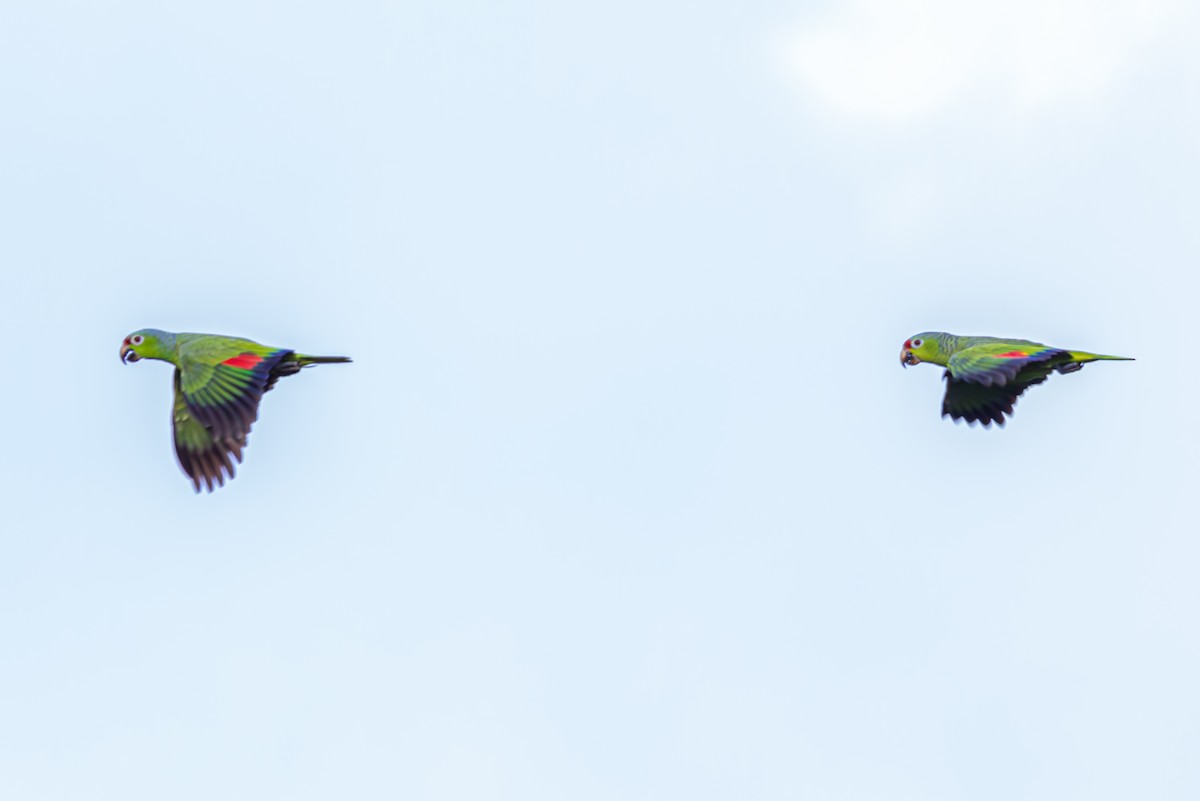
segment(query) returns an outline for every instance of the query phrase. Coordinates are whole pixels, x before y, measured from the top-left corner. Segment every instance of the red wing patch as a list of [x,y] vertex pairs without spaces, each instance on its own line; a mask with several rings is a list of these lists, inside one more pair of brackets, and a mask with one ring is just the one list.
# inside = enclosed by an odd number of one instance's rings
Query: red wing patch
[[1023,351],[1015,350],[1012,351],[996,355],[996,358],[1023,358],[1029,355],[1029,354]]
[[250,370],[254,368],[263,361],[262,357],[252,353],[247,352],[226,360],[222,364],[241,369]]

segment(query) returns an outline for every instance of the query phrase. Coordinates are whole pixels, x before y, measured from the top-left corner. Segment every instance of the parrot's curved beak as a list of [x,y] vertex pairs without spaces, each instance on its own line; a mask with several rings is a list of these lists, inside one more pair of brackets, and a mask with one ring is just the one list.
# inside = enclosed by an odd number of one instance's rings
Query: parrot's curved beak
[[903,367],[905,367],[918,364],[921,360],[910,350],[906,348],[901,350],[900,361]]
[[134,352],[128,342],[124,342],[121,347],[120,352],[120,356],[122,363],[135,362],[142,358],[135,352]]

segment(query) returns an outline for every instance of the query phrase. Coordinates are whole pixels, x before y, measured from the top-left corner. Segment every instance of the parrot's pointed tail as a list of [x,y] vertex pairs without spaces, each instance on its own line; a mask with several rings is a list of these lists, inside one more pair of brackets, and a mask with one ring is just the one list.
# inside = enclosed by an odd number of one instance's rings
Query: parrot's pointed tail
[[1073,361],[1078,362],[1087,362],[1101,360],[1113,360],[1118,361],[1127,360],[1131,361],[1136,359],[1129,357],[1125,357],[1097,354],[1086,352],[1070,351],[1070,355]]
[[263,390],[265,392],[273,388],[279,378],[296,374],[303,368],[314,364],[335,363],[348,363],[352,360],[348,357],[336,357],[314,356],[292,353],[287,358],[278,362],[271,370],[266,384]]
[[307,366],[311,364],[342,363],[352,363],[351,357],[335,356],[314,356],[302,354],[295,354],[295,357],[301,366]]
[[1131,357],[1124,357],[1090,353],[1086,352],[1070,351],[1069,354],[1072,361],[1059,365],[1054,369],[1061,374],[1067,374],[1081,370],[1086,363],[1101,360],[1123,361],[1127,360],[1129,361],[1136,360]]

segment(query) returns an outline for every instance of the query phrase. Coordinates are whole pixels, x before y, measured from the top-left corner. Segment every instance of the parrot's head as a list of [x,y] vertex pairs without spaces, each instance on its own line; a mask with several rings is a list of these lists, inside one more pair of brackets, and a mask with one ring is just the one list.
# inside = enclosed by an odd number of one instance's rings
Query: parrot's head
[[900,363],[905,367],[923,362],[930,362],[945,365],[946,357],[942,352],[940,344],[936,334],[929,332],[915,335],[904,342],[900,356]]
[[164,359],[168,355],[169,345],[164,341],[172,337],[165,332],[155,329],[141,329],[130,334],[123,340],[120,350],[120,357],[123,363],[135,362],[141,359]]

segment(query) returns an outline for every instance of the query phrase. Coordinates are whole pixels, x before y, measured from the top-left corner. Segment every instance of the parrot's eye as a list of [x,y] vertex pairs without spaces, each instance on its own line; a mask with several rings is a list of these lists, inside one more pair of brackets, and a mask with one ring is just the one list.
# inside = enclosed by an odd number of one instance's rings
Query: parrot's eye
[[130,338],[130,343],[135,346],[138,346],[142,344],[145,338],[141,335],[136,335]]
[[911,341],[911,346],[914,348],[920,348],[924,341],[918,338],[916,338]]

